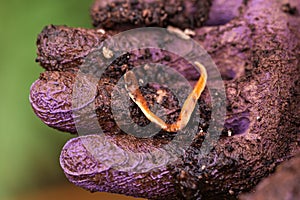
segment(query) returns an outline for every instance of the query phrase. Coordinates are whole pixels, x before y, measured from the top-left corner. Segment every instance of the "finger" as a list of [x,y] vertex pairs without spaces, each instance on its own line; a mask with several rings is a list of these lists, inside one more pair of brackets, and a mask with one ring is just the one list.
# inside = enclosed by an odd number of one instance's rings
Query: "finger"
[[[176,199],[178,192],[175,187],[175,181],[171,173],[170,169],[163,165],[147,172],[139,172],[134,168],[136,162],[140,166],[146,165],[146,168],[152,168],[155,163],[143,157],[147,154],[136,154],[131,151],[130,146],[135,145],[135,147],[131,147],[135,151],[139,150],[145,153],[157,148],[150,143],[141,142],[129,136],[110,138],[104,138],[98,135],[91,135],[72,139],[63,147],[60,158],[60,163],[66,175],[71,182],[81,187],[94,192],[98,191],[118,193],[138,197],[142,197],[152,199],[159,199],[163,198],[168,199]],[[129,141],[121,148],[117,147],[124,141]],[[118,169],[116,168],[123,166],[123,170]],[[114,145],[119,142],[118,146]],[[135,158],[132,160],[129,158]]]
[[44,123],[53,128],[72,133],[77,133],[78,129],[87,131],[90,133],[97,133],[102,125],[103,131],[107,130],[113,133],[116,126],[112,127],[113,116],[111,112],[111,94],[115,86],[109,82],[111,81],[105,78],[104,78],[99,81],[89,74],[81,75],[71,72],[46,71],[40,75],[39,79],[33,83],[30,89],[30,94],[29,99],[35,113]]
[[102,41],[108,37],[107,33],[101,29],[96,30],[80,28],[71,28],[64,26],[58,26],[50,25],[45,27],[39,35],[37,41],[37,46],[38,48],[36,62],[39,62],[41,66],[50,71],[64,71],[72,69],[77,67],[82,64],[84,59],[95,47],[99,47]]
[[72,88],[75,78],[75,74],[68,72],[45,72],[41,74],[39,79],[33,83],[30,89],[30,94],[29,99],[33,109],[35,113],[43,122],[49,126],[60,130],[65,131],[72,133],[76,133],[76,127],[75,127],[72,115],[72,104],[71,100],[72,98]]
[[[103,41],[108,38],[114,35],[117,32],[111,31],[105,31],[102,29],[96,30],[92,29],[74,28],[63,26],[55,26],[51,25],[44,28],[42,32],[39,34],[37,42],[38,51],[38,56],[36,60],[44,69],[51,71],[78,71],[78,70],[90,54],[95,51],[98,53],[97,56],[102,56],[105,60]],[[159,49],[149,48],[147,49],[135,50],[130,53],[129,61],[132,66],[139,66],[148,63],[157,63],[164,64],[173,68],[182,74],[189,80],[197,80],[199,76],[197,70],[183,58],[170,52]],[[103,66],[98,64],[99,68]],[[180,42],[184,43],[184,39]],[[117,59],[114,63],[118,63]],[[124,61],[121,61],[121,66]]]
[[148,26],[157,26],[164,27],[171,25],[182,28],[194,28],[202,26],[208,17],[209,9],[211,2],[210,0],[192,1],[193,0],[184,1],[180,0],[164,1],[147,1],[141,0],[137,1],[133,0],[127,1],[118,0],[120,1],[112,0],[106,1],[96,0],[91,9],[91,14],[93,21],[93,26],[98,27],[118,30],[122,30],[135,27]]
[[[29,99],[33,109],[37,116],[47,125],[56,129],[72,133],[77,133],[77,129],[84,130],[88,133],[99,133],[100,130],[108,134],[122,134],[116,122],[125,126],[132,126],[134,122],[140,125],[147,125],[149,121],[144,116],[138,107],[133,102],[123,103],[127,99],[112,98],[112,93],[119,94],[125,94],[127,93],[124,85],[115,85],[118,80],[116,71],[114,65],[105,72],[102,78],[98,79],[91,75],[86,74],[82,76],[72,72],[47,71],[41,74],[39,79],[31,86]],[[142,87],[141,90],[143,96],[147,97],[149,105],[157,104],[161,106],[161,111],[163,111],[165,119],[174,123],[179,114],[180,106],[177,99],[171,91],[164,87],[150,84]],[[207,105],[201,104],[201,110],[205,110]],[[120,114],[113,113],[112,106]],[[126,69],[126,65],[121,69]],[[163,97],[159,94],[162,93]]]
[[[87,90],[92,91],[96,91],[98,85],[93,85],[90,81],[91,79],[86,77],[84,78],[77,78],[75,73],[69,72],[46,71],[40,75],[39,79],[33,83],[30,89],[30,94],[29,99],[33,109],[36,115],[46,124],[51,127],[59,130],[68,132],[72,133],[76,133],[77,131],[75,124],[76,121],[80,120],[80,124],[84,124],[91,132],[97,128],[92,126],[91,125],[89,118],[96,118],[96,113],[90,110],[85,108],[86,107],[94,102],[96,97],[96,92],[89,96],[85,94],[85,102],[81,103],[81,105],[78,104],[74,105],[74,95],[73,91],[75,82],[75,79],[77,79],[77,84],[83,85]],[[80,112],[84,117],[79,118],[75,115],[75,111]]]

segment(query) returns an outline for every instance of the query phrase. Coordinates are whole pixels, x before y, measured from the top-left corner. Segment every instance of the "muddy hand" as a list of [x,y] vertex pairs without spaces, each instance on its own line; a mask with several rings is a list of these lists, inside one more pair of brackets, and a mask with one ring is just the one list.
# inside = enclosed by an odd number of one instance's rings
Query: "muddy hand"
[[[281,3],[270,0],[250,0],[243,4],[237,17],[223,25],[215,27],[205,27],[194,29],[191,37],[205,48],[218,66],[225,83],[227,99],[227,111],[223,134],[217,141],[212,151],[204,157],[199,157],[199,150],[205,137],[210,133],[206,132],[210,117],[210,95],[204,90],[199,100],[199,115],[203,120],[191,146],[180,159],[167,165],[162,165],[173,159],[171,155],[160,151],[162,146],[172,139],[173,135],[166,130],[153,139],[141,139],[123,133],[115,123],[111,110],[111,95],[119,78],[137,65],[149,62],[163,62],[175,68],[190,81],[196,82],[201,75],[191,67],[189,63],[167,52],[151,49],[132,52],[119,58],[109,66],[95,89],[96,95],[91,97],[91,102],[95,102],[96,113],[85,113],[86,118],[77,118],[73,115],[72,96],[76,73],[87,55],[100,45],[102,41],[117,32],[100,29],[90,30],[60,26],[47,26],[39,36],[37,43],[38,47],[38,61],[46,70],[31,87],[30,100],[33,108],[38,117],[49,126],[66,132],[77,133],[74,121],[79,120],[94,132],[95,128],[89,125],[89,119],[96,116],[105,134],[105,138],[98,135],[81,136],[70,140],[62,150],[60,161],[65,174],[72,183],[91,191],[105,191],[152,199],[208,199],[236,197],[239,193],[250,190],[263,178],[272,172],[276,165],[292,156],[297,148],[299,121],[297,111],[298,96],[295,88],[299,87],[299,45],[300,36],[298,31],[300,26],[299,16],[284,9]],[[149,106],[159,102],[164,105],[167,120],[170,124],[175,123],[180,113],[181,108],[171,92],[167,88],[148,85],[141,90]],[[110,148],[117,149],[121,156],[116,158],[114,162],[131,163],[132,153],[138,153],[140,157],[137,166],[152,167],[153,162],[148,162],[146,153],[157,151],[165,156],[161,166],[156,166],[154,171],[128,172],[116,167],[116,163],[103,163],[112,154],[108,153]],[[137,124],[145,125],[150,122],[134,101],[131,101],[131,116]],[[158,90],[165,94],[165,101],[159,101],[160,96]],[[82,85],[90,85],[89,80],[82,79]],[[117,106],[121,110],[127,110],[120,102]],[[97,153],[97,158],[91,155],[90,149]],[[297,1],[290,0],[290,4],[297,6]],[[105,141],[110,141],[111,146],[107,146]]]

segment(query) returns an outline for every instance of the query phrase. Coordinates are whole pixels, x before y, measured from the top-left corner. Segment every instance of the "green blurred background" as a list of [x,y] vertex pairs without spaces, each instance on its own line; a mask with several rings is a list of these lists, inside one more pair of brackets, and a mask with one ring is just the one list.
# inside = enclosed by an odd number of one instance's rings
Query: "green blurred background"
[[36,48],[35,44],[37,36],[44,26],[51,24],[91,28],[91,22],[89,14],[89,10],[92,0],[81,1],[67,0],[54,0],[48,1],[32,0],[22,1],[12,0],[8,1],[0,0],[0,85],[1,89],[0,118],[0,132],[1,136],[0,141],[0,200],[21,199],[111,199],[124,199],[120,196],[112,196],[105,194],[91,194],[68,183],[59,165],[59,160],[60,151],[67,140],[72,137],[68,134],[59,132],[47,127],[36,117],[31,108],[28,98],[30,85],[35,81],[43,70],[35,61],[36,55]]

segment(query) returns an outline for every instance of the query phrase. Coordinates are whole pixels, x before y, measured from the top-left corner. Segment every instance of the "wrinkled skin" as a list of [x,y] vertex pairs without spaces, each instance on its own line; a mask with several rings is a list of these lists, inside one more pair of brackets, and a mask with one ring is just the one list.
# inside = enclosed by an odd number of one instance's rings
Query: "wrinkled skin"
[[[196,136],[194,142],[179,161],[147,173],[131,173],[109,168],[92,156],[84,143],[89,142],[94,148],[103,149],[103,140],[98,135],[84,136],[72,139],[66,144],[61,153],[60,163],[66,175],[71,182],[90,191],[105,191],[152,199],[235,199],[242,192],[248,192],[262,179],[272,173],[277,165],[293,156],[299,149],[299,94],[300,58],[299,54],[300,46],[300,23],[299,14],[282,2],[270,0],[250,0],[244,2],[235,14],[238,16],[225,24],[224,18],[206,23],[223,25],[210,27],[206,26],[195,29],[196,34],[193,38],[207,50],[217,65],[225,84],[227,99],[226,105],[227,111],[224,132],[211,152],[205,157],[198,157],[204,135]],[[43,30],[38,39],[38,61],[46,70],[32,86],[30,96],[31,103],[35,112],[46,124],[59,130],[76,133],[72,111],[72,88],[78,67],[86,56],[109,35],[115,34],[118,30],[102,32],[95,30],[77,29],[58,26],[49,26]],[[110,101],[112,88],[118,78],[138,63],[159,60],[163,60],[176,68],[176,62],[181,64],[178,69],[189,81],[195,81],[198,75],[190,71],[187,63],[177,59],[165,52],[160,53],[157,59],[155,50],[136,52],[113,63],[104,77],[99,83],[97,90],[102,92],[96,97],[96,106],[101,127],[105,130],[106,137],[125,152],[143,152],[156,149],[170,138],[158,137],[152,140],[143,140],[121,133],[110,114]],[[205,124],[209,120],[210,108],[209,93],[205,91],[200,100],[200,115],[205,121],[199,126],[205,130]],[[131,114],[137,124],[148,122],[136,106],[132,104]],[[171,94],[167,94],[165,110],[179,109]],[[157,89],[154,87],[148,95],[149,102],[155,101]],[[300,6],[296,0],[289,0],[290,4],[299,10]],[[170,122],[174,121],[178,112],[168,114]],[[233,13],[222,15],[231,19]],[[226,134],[228,130],[232,131],[232,137]]]

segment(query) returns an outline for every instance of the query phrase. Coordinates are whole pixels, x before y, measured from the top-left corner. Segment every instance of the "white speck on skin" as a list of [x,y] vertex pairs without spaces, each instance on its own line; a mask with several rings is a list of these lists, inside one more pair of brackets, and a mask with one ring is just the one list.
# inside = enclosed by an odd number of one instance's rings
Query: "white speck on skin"
[[256,119],[259,120],[262,118],[259,116],[257,116]]
[[184,34],[191,36],[195,36],[196,35],[195,31],[194,31],[190,29],[185,29],[184,32]]
[[232,131],[230,130],[228,130],[228,135],[229,137],[232,136]]
[[150,67],[147,63],[144,67],[145,70],[149,70],[150,68]]
[[97,32],[98,33],[105,34],[106,33],[104,29],[97,29],[96,33]]
[[111,50],[106,47],[103,47],[103,51],[102,49],[104,57],[108,59],[112,58],[114,54],[113,53]]
[[164,97],[167,95],[166,91],[162,90],[158,90],[157,92],[158,96],[157,99],[157,103],[160,103],[158,104],[162,103]]
[[143,85],[144,83],[143,79],[139,79],[139,84]]
[[190,38],[190,36],[186,34],[180,29],[172,26],[168,26],[167,29],[168,32],[176,35],[182,39],[187,40],[191,39]]

